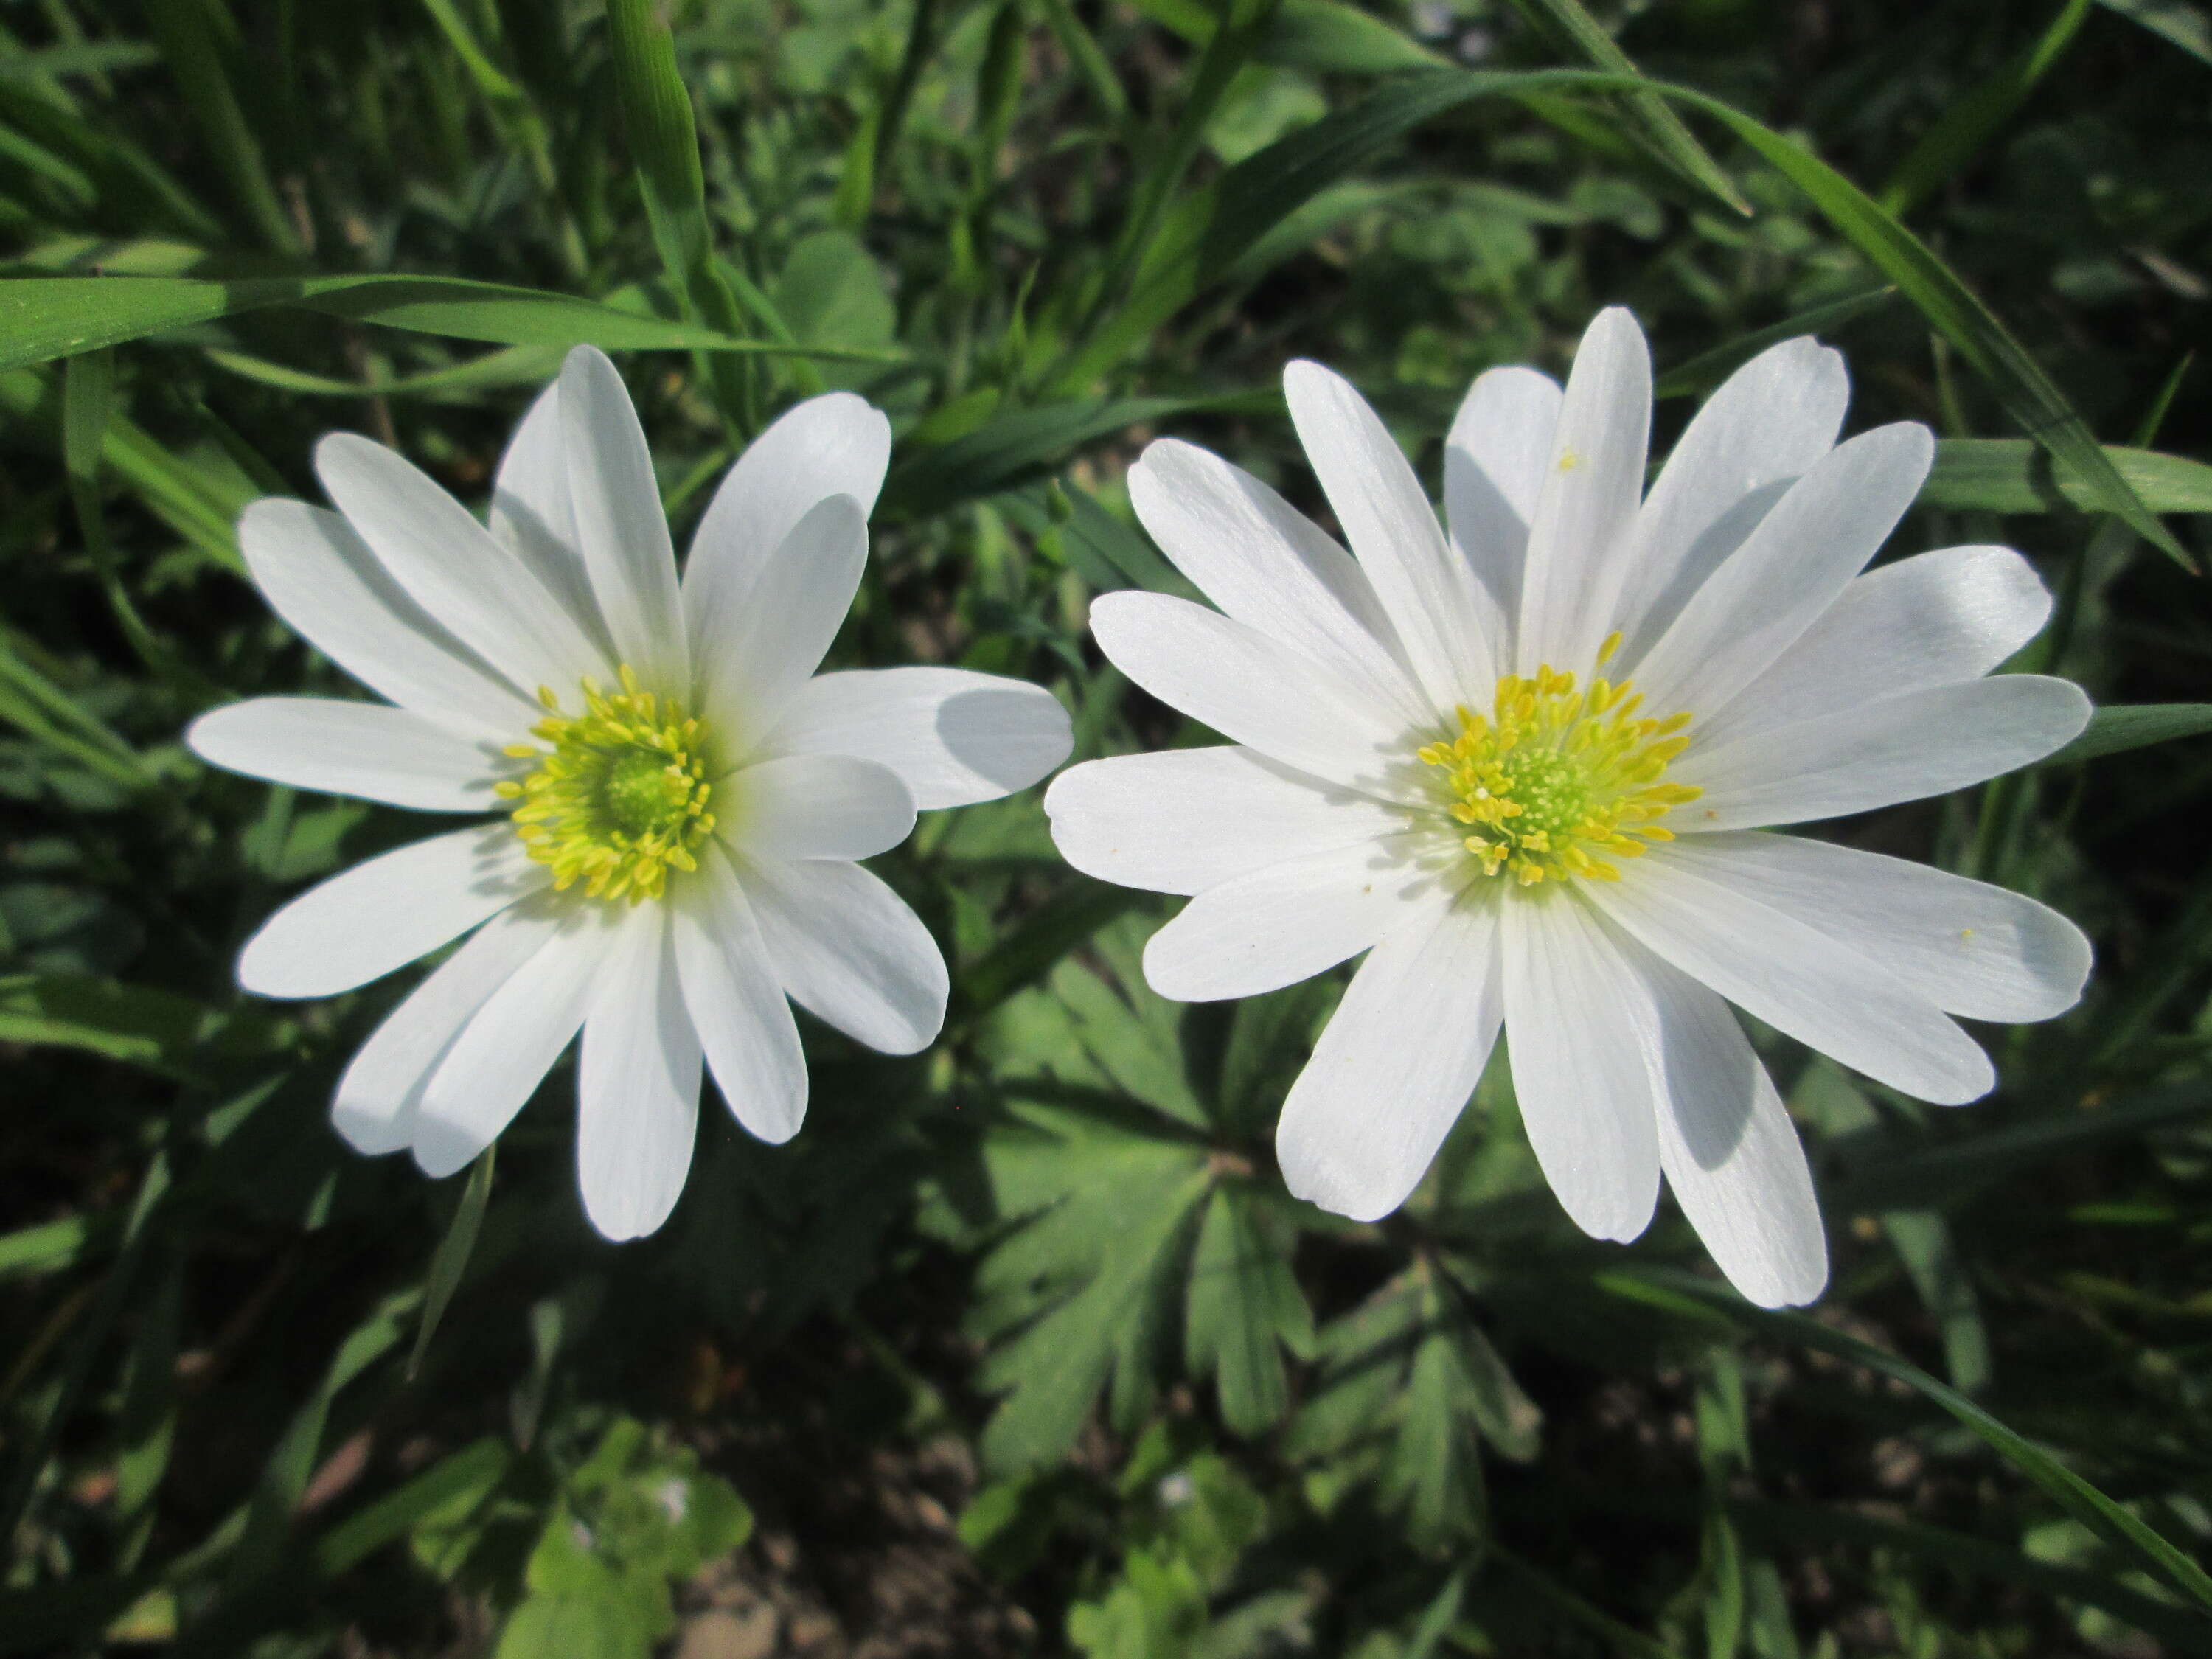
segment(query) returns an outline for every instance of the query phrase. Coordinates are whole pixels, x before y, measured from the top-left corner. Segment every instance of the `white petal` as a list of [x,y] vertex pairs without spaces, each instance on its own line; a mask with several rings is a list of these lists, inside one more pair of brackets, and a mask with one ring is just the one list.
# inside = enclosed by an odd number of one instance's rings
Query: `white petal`
[[232,704],[202,715],[186,730],[185,743],[204,761],[235,772],[317,792],[353,796],[422,810],[485,811],[497,808],[495,781],[516,769],[495,744],[463,738],[410,711],[384,705],[317,698],[267,697]]
[[1833,714],[1705,746],[1694,744],[1669,769],[1669,781],[1702,787],[1705,794],[1668,822],[1676,831],[1760,827],[1815,821],[1939,794],[2020,768],[2051,752],[2081,732],[2092,714],[2087,697],[2070,682],[2039,676],[2003,675],[1842,708]]
[[515,684],[533,691],[544,685],[566,693],[587,674],[611,678],[611,664],[516,554],[491,534],[434,481],[395,453],[357,435],[341,433],[325,437],[315,448],[315,468],[330,496],[390,575],[441,624]]
[[675,689],[688,685],[690,656],[672,546],[645,435],[620,375],[604,352],[581,344],[568,353],[560,380],[559,412],[578,548],[602,617],[620,660],[635,668],[648,684]]
[[1144,951],[1145,978],[1158,994],[1178,1001],[1211,1001],[1260,994],[1309,978],[1368,948],[1393,929],[1406,926],[1421,904],[1437,902],[1437,878],[1416,865],[1414,852],[1434,839],[1421,834],[1310,854],[1241,876],[1198,894],[1176,917],[1153,933]]
[[2051,596],[2029,563],[2008,548],[1969,545],[1924,553],[1863,574],[1784,655],[1728,704],[1697,722],[1701,744],[1710,745],[1900,694],[1976,679],[2002,664],[2039,630],[2051,609]]
[[1651,386],[1649,348],[1632,315],[1618,306],[1601,312],[1586,330],[1570,372],[1528,540],[1517,636],[1516,672],[1530,674],[1545,663],[1565,672],[1587,674],[1610,628],[1625,581],[1629,533],[1640,501],[1648,452]]
[[1493,902],[1443,905],[1382,939],[1362,963],[1284,1103],[1275,1138],[1285,1186],[1298,1198],[1357,1220],[1372,1222],[1396,1209],[1412,1194],[1480,1080],[1503,1017],[1497,946],[1498,905]]
[[1553,457],[1555,431],[1564,394],[1557,382],[1531,368],[1505,367],[1488,370],[1476,378],[1456,414],[1444,445],[1444,495],[1452,543],[1474,574],[1492,663],[1510,665],[1520,607],[1529,531]]
[[717,648],[717,619],[741,606],[744,595],[801,518],[830,496],[848,495],[858,504],[863,521],[872,510],[887,469],[892,439],[887,417],[851,392],[833,392],[799,404],[769,425],[736,461],[708,507],[691,544],[683,582],[695,662],[705,664]]
[[814,677],[796,690],[763,749],[773,754],[847,754],[890,767],[902,777],[919,809],[931,810],[993,799],[1029,787],[1066,759],[1073,744],[1067,712],[1048,690],[1026,682],[953,668],[919,666],[870,671],[845,671]]
[[[878,763],[837,755],[799,755],[771,759],[746,767],[716,785],[719,833],[748,854],[769,858],[856,860],[875,855],[901,843],[913,830],[916,815],[914,800],[896,773]],[[726,812],[720,806],[726,795],[730,804]]]
[[1796,836],[1739,832],[1683,837],[1668,850],[1670,861],[1729,886],[1844,945],[1948,1013],[2000,1023],[2042,1020],[2063,1012],[2078,1000],[2091,965],[2091,946],[2081,931],[2059,913],[2024,896],[1913,862]]
[[422,1093],[431,1074],[462,1028],[490,996],[553,935],[560,911],[541,897],[518,902],[484,924],[390,1013],[352,1058],[336,1090],[332,1112],[334,1127],[356,1151],[371,1156],[398,1151],[412,1144]]
[[1592,1237],[1626,1242],[1643,1233],[1655,1211],[1660,1176],[1656,1124],[1659,1085],[1644,1052],[1656,1018],[1649,989],[1576,891],[1547,885],[1504,895],[1502,935],[1505,1010],[1512,1075],[1526,1134],[1548,1182],[1571,1218]]
[[1432,708],[1443,712],[1487,693],[1497,678],[1485,641],[1471,569],[1451,550],[1413,469],[1382,422],[1350,383],[1316,362],[1295,362],[1285,370],[1285,392],[1301,444]]
[[1849,379],[1840,354],[1806,337],[1772,346],[1736,369],[1700,408],[1682,434],[1636,520],[1626,562],[1627,583],[1613,623],[1624,632],[1623,663],[1638,662],[1697,590],[1741,544],[1790,483],[1806,472],[1832,449],[1849,402]]
[[1190,602],[1160,594],[1119,591],[1095,598],[1089,614],[1094,638],[1115,665],[1155,696],[1231,738],[1293,767],[1334,782],[1382,790],[1407,787],[1393,780],[1420,768],[1411,758],[1412,732],[1400,714],[1358,688],[1243,624]]
[[1994,1073],[1983,1050],[1929,1000],[1859,952],[1729,884],[1715,881],[1662,846],[1626,866],[1618,882],[1587,884],[1589,902],[1655,953],[1767,1024],[1844,1064],[1921,1099],[1949,1105],[1979,1097],[1994,1085]]
[[700,702],[733,758],[750,758],[757,752],[823,658],[851,606],[865,567],[867,544],[865,514],[853,497],[837,495],[825,498],[804,515],[743,591],[716,587],[730,602],[706,616],[698,635],[702,642],[696,675]]
[[1374,841],[1408,827],[1406,811],[1328,784],[1243,748],[1227,745],[1123,756],[1077,765],[1056,777],[1043,798],[1056,847],[1073,867],[1105,881],[1157,891],[1193,895],[1266,866],[1315,853]]
[[711,844],[702,854],[700,870],[676,890],[672,934],[684,994],[717,1085],[733,1115],[750,1133],[770,1144],[781,1144],[798,1132],[808,1103],[809,1079],[799,1035],[755,912],[724,852]]
[[621,912],[618,907],[587,903],[566,906],[556,931],[483,1003],[450,1046],[425,1086],[416,1115],[413,1154],[419,1167],[434,1178],[451,1174],[473,1160],[507,1127],[560,1056],[589,1012]]
[[617,1242],[652,1234],[666,1220],[682,1191],[694,1152],[702,1049],[680,990],[664,905],[635,906],[624,919],[599,981],[593,1005],[584,1024],[578,1069],[580,1109],[576,1146],[577,1171],[586,1214],[601,1236]]
[[1642,661],[1619,660],[1620,674],[1632,673],[1654,711],[1709,714],[1719,710],[1797,641],[1869,562],[1913,501],[1933,457],[1933,436],[1917,423],[1902,422],[1862,434],[1833,449],[1783,495],[1723,566],[1698,588]]
[[615,654],[579,548],[560,409],[560,381],[546,385],[515,429],[495,475],[488,521],[492,535],[513,550],[611,659]]
[[1417,721],[1429,713],[1402,658],[1396,635],[1364,573],[1335,542],[1261,482],[1203,449],[1170,439],[1152,443],[1127,475],[1132,502],[1141,522],[1169,557],[1224,613],[1352,681]]
[[870,1048],[892,1054],[915,1053],[932,1042],[942,1026],[949,989],[947,969],[934,940],[913,911],[882,881],[859,866],[829,861],[787,862],[757,860],[743,862],[738,872],[779,978],[787,995],[824,1021]]
[[338,514],[296,501],[270,498],[252,503],[241,516],[238,532],[246,567],[264,599],[283,620],[354,678],[400,706],[463,735],[504,743],[518,740],[543,712],[430,617],[385,572],[365,542]]
[[1662,1164],[1678,1203],[1730,1282],[1748,1301],[1768,1307],[1804,1304],[1816,1298],[1828,1278],[1826,1239],[1811,1176],[1796,1132],[1740,1024],[1720,996],[1630,942],[1621,943],[1648,986],[1656,1015],[1648,1059],[1662,1085],[1662,1102],[1656,1119]]
[[370,981],[444,945],[550,880],[545,867],[531,860],[505,820],[410,843],[353,866],[294,899],[273,915],[243,947],[238,966],[240,983],[256,994],[292,999],[331,995]]

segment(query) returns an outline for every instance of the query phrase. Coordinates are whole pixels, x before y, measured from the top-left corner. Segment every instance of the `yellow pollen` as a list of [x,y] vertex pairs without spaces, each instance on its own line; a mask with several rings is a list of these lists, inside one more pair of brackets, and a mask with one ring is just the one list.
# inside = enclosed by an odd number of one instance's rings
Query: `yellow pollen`
[[[1620,873],[1613,859],[1641,856],[1649,843],[1674,838],[1657,820],[1702,794],[1697,787],[1662,781],[1668,766],[1688,744],[1689,713],[1639,718],[1643,700],[1627,680],[1615,684],[1596,676],[1579,690],[1576,676],[1543,665],[1534,677],[1506,676],[1498,681],[1489,716],[1459,708],[1456,732],[1418,750],[1418,757],[1432,769],[1448,815],[1468,830],[1462,842],[1490,878],[1510,873],[1522,886],[1577,877],[1616,881]],[[1600,649],[1601,666],[1620,645],[1615,634]]]
[[588,676],[580,682],[585,713],[567,715],[550,687],[538,694],[549,715],[531,730],[548,748],[519,743],[506,749],[510,757],[539,762],[526,778],[497,785],[498,794],[516,803],[511,814],[531,858],[551,868],[556,890],[581,882],[586,896],[638,902],[662,896],[670,870],[696,870],[696,852],[715,824],[702,725],[675,700],[643,691],[633,670],[625,664],[619,668],[620,690],[610,694]]

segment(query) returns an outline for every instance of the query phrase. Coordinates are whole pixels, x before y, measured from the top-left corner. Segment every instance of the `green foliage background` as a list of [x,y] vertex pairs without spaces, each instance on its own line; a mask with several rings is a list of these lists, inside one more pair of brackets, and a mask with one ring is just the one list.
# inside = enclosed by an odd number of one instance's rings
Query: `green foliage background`
[[[2212,297],[2212,24],[2189,0],[1984,5],[1967,0],[1687,0],[1584,12],[1575,0],[20,0],[0,15],[0,1654],[908,1656],[1972,1655],[2210,1652],[2212,1031],[2205,550],[2212,398],[2191,365]],[[616,352],[644,412],[679,538],[737,447],[794,398],[850,386],[891,412],[899,447],[841,663],[942,660],[1043,680],[1075,713],[1079,757],[1200,738],[1099,665],[1082,629],[1091,593],[1177,581],[1132,525],[1121,476],[1145,436],[1170,430],[1215,447],[1318,509],[1275,388],[1287,357],[1319,356],[1366,388],[1425,470],[1468,379],[1507,361],[1559,369],[1596,307],[1632,304],[1659,355],[1662,445],[1705,390],[1766,340],[1816,331],[1850,356],[1856,424],[1919,418],[1946,441],[1897,551],[1980,540],[2022,547],[2062,599],[2021,665],[2071,675],[2107,708],[2081,742],[2031,774],[1832,831],[2039,894],[2084,923],[2100,951],[2087,1001],[2049,1027],[1988,1030],[2004,1082],[1969,1111],[1934,1113],[1767,1042],[1816,1162],[1837,1273],[1811,1316],[1759,1315],[1727,1292],[1671,1211],[1630,1249],[1583,1239],[1541,1184],[1498,1067],[1405,1212],[1359,1227],[1288,1200],[1269,1150],[1273,1112],[1338,990],[1328,978],[1231,1008],[1165,1004],[1135,967],[1162,902],[1089,882],[1054,860],[1036,794],[935,817],[884,867],[954,962],[953,1016],[933,1051],[887,1060],[809,1026],[815,1105],[795,1143],[763,1148],[709,1109],[685,1200],[659,1237],[610,1248],[578,1213],[565,1068],[471,1176],[441,1184],[344,1151],[324,1115],[337,1068],[404,985],[306,1006],[246,1000],[229,973],[239,941],[290,890],[416,832],[410,816],[212,774],[177,742],[193,713],[239,695],[341,687],[241,581],[234,520],[260,494],[314,495],[306,454],[325,428],[367,430],[475,500],[527,394],[580,339]]]

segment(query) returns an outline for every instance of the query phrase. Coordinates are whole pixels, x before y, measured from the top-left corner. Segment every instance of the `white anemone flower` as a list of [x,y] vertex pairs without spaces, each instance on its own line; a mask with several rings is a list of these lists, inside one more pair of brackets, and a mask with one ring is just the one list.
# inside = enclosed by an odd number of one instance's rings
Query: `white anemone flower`
[[1565,388],[1525,368],[1477,379],[1445,441],[1446,533],[1390,434],[1348,383],[1311,362],[1285,372],[1290,412],[1355,559],[1260,482],[1188,443],[1153,443],[1129,477],[1145,527],[1217,610],[1152,592],[1102,595],[1090,618],[1104,653],[1143,688],[1234,742],[1087,763],[1056,779],[1045,800],[1059,848],[1075,867],[1123,884],[1193,896],[1146,949],[1146,977],[1166,997],[1200,1001],[1266,993],[1368,952],[1282,1109],[1276,1147],[1291,1191],[1355,1219],[1378,1218],[1407,1198],[1477,1084],[1502,1025],[1528,1139],[1567,1214],[1593,1237],[1632,1240],[1651,1219],[1662,1177],[1735,1287],[1768,1306],[1809,1302],[1826,1282],[1826,1248],[1804,1155],[1777,1092],[1728,1004],[1881,1083],[1932,1103],[1966,1103],[1993,1086],[1990,1061],[1952,1016],[2008,1023],[2051,1018],[2077,1000],[2090,951],[2070,922],[2024,896],[1899,860],[1769,830],[1951,791],[2040,758],[2083,728],[2087,700],[2062,679],[1989,673],[2043,625],[2050,596],[2016,552],[1987,545],[1933,551],[1860,574],[1913,501],[1932,459],[1929,433],[1905,422],[1837,442],[1849,390],[1841,357],[1808,338],[1778,345],[1742,367],[1699,410],[1647,496],[1650,355],[1633,318],[1614,308],[1591,324]]
[[356,988],[469,934],[361,1047],[336,1090],[335,1127],[363,1153],[408,1149],[432,1176],[459,1170],[497,1137],[580,1029],[577,1167],[587,1216],[615,1240],[657,1230],[680,1194],[692,1156],[702,1058],[740,1124],[763,1141],[783,1142],[800,1127],[809,1085],[792,1001],[872,1048],[908,1054],[934,1040],[947,1006],[947,968],[922,922],[860,860],[904,841],[918,811],[995,798],[1036,781],[1068,753],[1068,718],[1041,687],[945,667],[815,673],[857,591],[891,439],[884,416],[848,392],[812,398],[775,421],[736,462],[705,512],[680,580],[643,432],[613,364],[580,347],[521,422],[497,474],[488,528],[406,459],[357,435],[324,438],[315,464],[337,513],[283,499],[256,502],[240,526],[252,579],[280,617],[387,703],[272,696],[217,709],[191,727],[191,747],[216,765],[296,787],[477,819],[358,864],[283,906],[246,945],[237,970],[246,989],[273,997],[319,998]]

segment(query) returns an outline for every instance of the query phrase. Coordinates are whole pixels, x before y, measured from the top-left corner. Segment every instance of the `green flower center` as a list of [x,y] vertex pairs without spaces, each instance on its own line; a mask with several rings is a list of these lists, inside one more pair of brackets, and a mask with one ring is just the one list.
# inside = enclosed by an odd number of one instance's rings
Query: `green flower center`
[[713,792],[702,726],[676,701],[642,690],[632,668],[620,667],[621,690],[609,694],[587,676],[581,683],[584,713],[567,715],[550,687],[539,691],[549,716],[531,729],[548,748],[525,743],[508,747],[508,755],[539,762],[525,779],[500,784],[498,793],[516,802],[512,814],[530,857],[552,869],[556,890],[582,882],[586,896],[635,902],[662,896],[670,872],[696,869],[696,850],[714,829]]
[[[1643,700],[1628,681],[1614,684],[1599,676],[1578,690],[1576,676],[1544,666],[1534,677],[1506,676],[1498,682],[1489,716],[1458,709],[1458,730],[1419,750],[1418,759],[1432,769],[1445,811],[1468,830],[1462,842],[1490,878],[1510,871],[1523,886],[1579,876],[1613,881],[1620,874],[1610,858],[1641,856],[1647,842],[1673,839],[1657,819],[1702,793],[1693,787],[1662,782],[1668,765],[1688,744],[1686,712],[1660,719],[1637,717]],[[1598,654],[1600,667],[1619,647],[1616,634]]]

